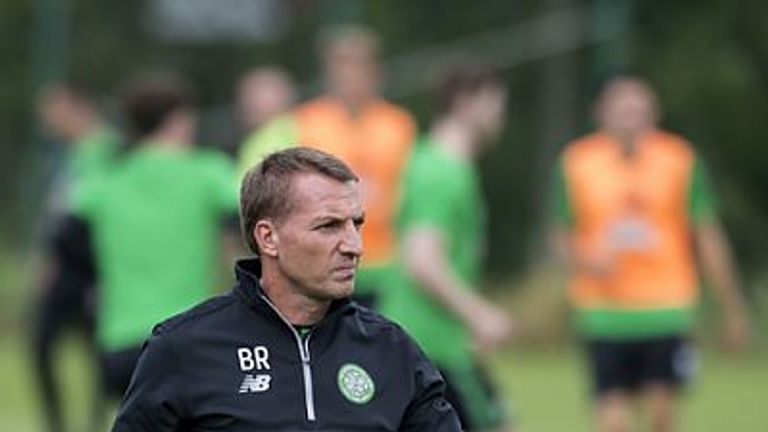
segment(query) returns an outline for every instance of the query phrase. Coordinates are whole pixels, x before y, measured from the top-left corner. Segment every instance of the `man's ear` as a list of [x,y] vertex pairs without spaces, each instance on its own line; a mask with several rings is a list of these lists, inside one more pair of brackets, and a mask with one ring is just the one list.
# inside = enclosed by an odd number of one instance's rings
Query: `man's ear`
[[256,223],[252,234],[254,237],[258,245],[261,256],[277,257],[279,240],[277,231],[275,226],[270,220],[261,220]]

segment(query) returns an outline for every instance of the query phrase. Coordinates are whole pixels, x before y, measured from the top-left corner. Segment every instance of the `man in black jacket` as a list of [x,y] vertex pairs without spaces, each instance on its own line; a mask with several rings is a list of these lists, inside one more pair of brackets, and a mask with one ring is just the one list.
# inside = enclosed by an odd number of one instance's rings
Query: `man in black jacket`
[[455,412],[444,397],[444,381],[413,341],[396,325],[347,299],[354,289],[355,274],[362,252],[360,229],[364,217],[360,185],[354,173],[339,160],[323,152],[302,148],[294,148],[273,154],[247,173],[241,188],[241,222],[246,243],[259,258],[240,261],[236,268],[238,282],[232,292],[204,303],[157,326],[143,352],[113,429],[117,432],[154,431],[319,431],[459,431],[460,427]]

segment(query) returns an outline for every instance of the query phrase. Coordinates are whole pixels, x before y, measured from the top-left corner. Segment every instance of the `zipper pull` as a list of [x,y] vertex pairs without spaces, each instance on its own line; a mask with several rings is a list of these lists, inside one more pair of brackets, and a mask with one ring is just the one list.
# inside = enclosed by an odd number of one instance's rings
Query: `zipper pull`
[[302,344],[302,348],[303,348],[301,353],[303,362],[308,364],[310,361],[309,338],[310,339],[312,333],[311,332],[303,339]]

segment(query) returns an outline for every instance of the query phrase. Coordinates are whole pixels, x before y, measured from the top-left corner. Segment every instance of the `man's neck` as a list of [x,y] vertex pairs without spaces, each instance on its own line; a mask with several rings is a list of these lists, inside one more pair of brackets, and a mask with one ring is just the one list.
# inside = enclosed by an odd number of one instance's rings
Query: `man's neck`
[[448,153],[459,159],[467,161],[471,161],[475,156],[477,146],[476,139],[469,129],[462,125],[459,121],[450,118],[446,118],[438,121],[429,133],[430,139]]
[[152,143],[153,146],[159,147],[171,150],[185,150],[191,146],[190,141],[187,137],[173,132],[160,131],[149,135],[144,138],[144,141]]
[[375,95],[366,96],[358,95],[359,96],[344,95],[337,93],[331,93],[331,97],[343,105],[350,114],[354,117],[358,116],[368,104],[375,100]]
[[299,293],[293,288],[279,280],[264,275],[260,282],[262,289],[269,300],[291,325],[306,326],[310,326],[315,324],[322,320],[330,307],[331,301],[320,301],[313,299]]
[[637,141],[636,137],[625,137],[619,140],[622,153],[625,158],[630,158],[636,153],[637,147]]
[[643,136],[644,136],[649,132],[645,132],[636,134],[623,134],[607,131],[609,135],[613,136],[618,143],[622,154],[626,158],[630,158],[636,154]]

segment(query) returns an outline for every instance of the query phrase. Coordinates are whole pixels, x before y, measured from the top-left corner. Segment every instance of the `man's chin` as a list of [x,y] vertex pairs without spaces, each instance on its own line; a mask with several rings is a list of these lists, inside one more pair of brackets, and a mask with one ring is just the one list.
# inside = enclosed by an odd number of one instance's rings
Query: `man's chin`
[[354,281],[346,283],[340,285],[337,290],[334,291],[334,299],[336,300],[348,297],[352,295],[354,291]]
[[342,282],[334,282],[317,293],[317,300],[332,301],[342,299],[351,296],[354,291],[354,281],[346,281]]

